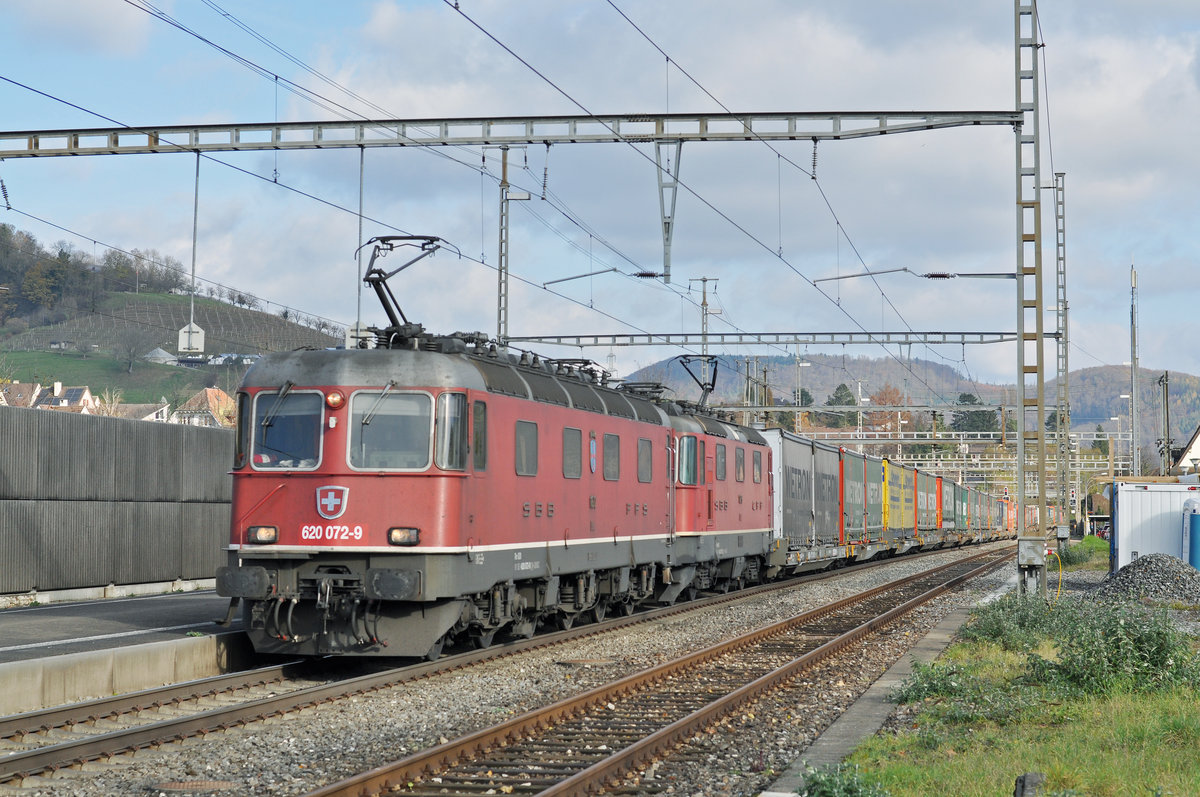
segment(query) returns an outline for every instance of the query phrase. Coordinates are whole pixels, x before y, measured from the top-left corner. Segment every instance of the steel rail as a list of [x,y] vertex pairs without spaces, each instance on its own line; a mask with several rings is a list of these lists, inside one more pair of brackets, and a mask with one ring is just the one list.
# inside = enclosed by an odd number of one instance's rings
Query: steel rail
[[283,664],[192,680],[171,685],[103,698],[0,717],[0,739],[20,734],[59,728],[125,713],[208,697],[235,690],[267,685],[292,676],[300,665],[296,661]]
[[[297,690],[240,704],[96,735],[91,737],[0,756],[0,782],[10,781],[142,748],[156,746],[257,721],[354,695],[362,694],[484,661],[509,656],[691,611],[758,595],[897,561],[890,558],[796,579],[790,579],[646,611],[492,647],[443,657],[433,662],[420,663]],[[25,730],[33,732],[44,729],[51,717],[58,717],[61,725],[87,722],[113,712],[99,713],[99,704],[128,702],[133,706],[147,707],[175,701],[163,695],[187,688],[187,683],[175,686],[4,718],[10,725],[10,735]],[[22,716],[27,720],[24,728],[15,727]],[[917,553],[922,557],[946,550]],[[240,676],[234,674],[216,679],[235,679]]]
[[725,716],[779,688],[813,666],[858,642],[897,619],[971,578],[982,575],[1003,563],[1005,557],[984,564],[967,573],[955,577],[795,659],[783,667],[756,680],[710,703],[700,710],[669,725],[657,732],[540,793],[547,796],[592,794],[596,785],[621,779],[625,774],[652,763],[654,759],[669,752]]
[[[430,777],[460,760],[476,757],[516,739],[554,726],[596,706],[603,706],[613,700],[717,658],[780,635],[915,580],[984,558],[991,561],[895,608],[785,666],[790,679],[799,670],[829,656],[883,624],[929,600],[966,579],[996,567],[1011,557],[1011,550],[998,557],[991,550],[928,570],[826,605],[781,622],[736,637],[672,661],[632,675],[437,746],[309,793],[306,797],[364,797],[382,794]],[[613,771],[624,771],[657,755],[666,739],[672,747],[688,735],[685,728],[710,724],[710,719],[698,720],[689,715],[541,793],[546,794],[586,794],[601,780],[611,779]],[[772,676],[765,676],[734,692],[743,701],[762,693]],[[728,712],[735,706],[730,695],[701,710]]]

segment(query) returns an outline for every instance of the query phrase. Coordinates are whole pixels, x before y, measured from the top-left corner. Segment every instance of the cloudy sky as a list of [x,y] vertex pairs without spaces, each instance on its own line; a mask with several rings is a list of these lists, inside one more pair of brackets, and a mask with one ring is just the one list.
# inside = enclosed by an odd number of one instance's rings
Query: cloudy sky
[[[784,1],[487,0],[311,3],[208,0],[8,0],[0,33],[0,130],[328,120],[333,102],[371,119],[618,113],[904,110],[1009,110],[1014,106],[1012,0]],[[700,331],[698,278],[711,277],[712,331],[998,331],[1015,329],[1015,293],[1011,280],[931,282],[902,273],[810,285],[810,280],[870,270],[1011,272],[1015,256],[1014,133],[1005,127],[980,127],[820,144],[814,181],[811,142],[685,144],[669,286],[627,275],[661,269],[663,254],[653,147],[622,144],[541,145],[511,153],[513,182],[535,199],[513,205],[511,335]],[[1129,264],[1139,271],[1140,355],[1143,367],[1200,373],[1193,320],[1200,212],[1200,9],[1193,0],[1043,0],[1039,7],[1044,60],[1043,179],[1065,172],[1073,369],[1129,361]],[[200,164],[198,276],[348,324],[357,316],[358,153],[350,149],[277,153],[221,153]],[[405,232],[442,236],[466,257],[444,251],[399,275],[392,284],[407,314],[433,330],[495,330],[499,154],[495,150],[373,148],[366,153],[364,236]],[[182,154],[16,159],[0,162],[11,210],[0,207],[0,221],[101,257],[105,247],[156,249],[191,264],[195,156]],[[889,351],[890,355],[948,362],[973,381],[1014,382],[1015,349],[996,345]],[[616,349],[619,373],[679,352],[663,348]],[[1046,271],[1053,279],[1054,218],[1044,216]],[[611,268],[614,272],[541,288],[546,281]],[[286,89],[291,83],[326,98],[324,108]],[[363,296],[363,321],[383,320],[372,298]],[[606,361],[608,349],[552,353]],[[863,346],[845,354],[882,356],[883,348]],[[841,354],[842,349],[809,347],[808,353]],[[920,397],[920,372],[909,387]]]

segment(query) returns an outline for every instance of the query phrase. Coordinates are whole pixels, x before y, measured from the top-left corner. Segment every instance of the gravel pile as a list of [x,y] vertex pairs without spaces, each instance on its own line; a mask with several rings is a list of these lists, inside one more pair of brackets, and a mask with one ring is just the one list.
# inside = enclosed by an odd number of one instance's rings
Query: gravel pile
[[[979,550],[973,547],[916,561],[899,559],[884,566],[729,606],[712,608],[541,651],[533,651],[264,722],[88,768],[84,772],[63,770],[54,779],[11,792],[29,797],[70,794],[76,797],[154,796],[183,793],[219,795],[301,795],[342,778],[640,670],[726,638]],[[659,790],[690,797],[757,794],[809,745],[830,722],[934,624],[955,607],[976,602],[982,594],[1011,579],[1013,569],[1005,567],[974,590],[948,593],[917,612],[914,618],[886,629],[866,653],[844,655],[811,675],[808,681],[822,685],[816,697],[784,690],[730,721],[687,751],[685,767],[662,766],[649,773],[637,791]]]
[[1135,599],[1164,604],[1178,603],[1193,606],[1200,605],[1200,571],[1175,557],[1157,553],[1139,557],[1115,573],[1109,575],[1095,590],[1095,596],[1104,598]]

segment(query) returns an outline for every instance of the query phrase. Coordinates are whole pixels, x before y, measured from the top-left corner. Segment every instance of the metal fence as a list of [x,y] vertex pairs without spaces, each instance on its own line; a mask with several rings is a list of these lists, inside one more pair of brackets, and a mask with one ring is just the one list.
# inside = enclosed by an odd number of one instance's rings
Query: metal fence
[[47,411],[0,407],[0,594],[212,577],[223,561],[230,516],[231,482],[228,472],[233,458],[233,435],[230,431]]

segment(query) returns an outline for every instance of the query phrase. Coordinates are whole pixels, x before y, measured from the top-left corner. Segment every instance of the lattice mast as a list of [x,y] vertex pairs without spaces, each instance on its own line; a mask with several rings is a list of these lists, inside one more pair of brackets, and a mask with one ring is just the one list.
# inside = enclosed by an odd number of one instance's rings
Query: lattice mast
[[1023,118],[1016,131],[1017,256],[1016,260],[1017,340],[1017,511],[1019,585],[1023,593],[1045,594],[1046,581],[1044,548],[1047,517],[1046,478],[1043,284],[1041,242],[1040,114],[1036,0],[1014,0],[1015,77],[1014,81],[1016,108]]

